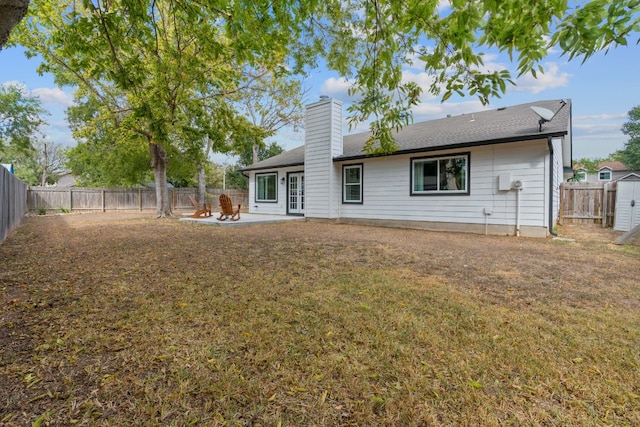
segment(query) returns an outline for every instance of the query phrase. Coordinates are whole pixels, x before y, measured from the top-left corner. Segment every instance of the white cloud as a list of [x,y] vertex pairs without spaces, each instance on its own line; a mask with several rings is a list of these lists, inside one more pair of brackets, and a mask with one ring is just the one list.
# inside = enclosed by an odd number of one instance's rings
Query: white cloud
[[591,137],[595,136],[604,140],[613,138],[617,140],[627,138],[621,131],[622,126],[626,118],[626,114],[601,114],[597,115],[590,115],[574,116],[572,122],[573,134],[580,138]]
[[614,152],[623,148],[626,140],[621,133],[595,133],[581,136],[574,136],[573,147],[573,159],[588,158],[603,158],[607,157]]
[[430,49],[418,45],[413,48],[414,52],[406,57],[406,61],[404,65],[404,71],[411,70],[415,70],[420,71],[424,70],[425,66],[425,62],[419,58],[420,52],[424,49],[428,51]]
[[626,114],[599,114],[597,115],[585,115],[573,117],[573,158],[603,158],[616,151],[623,148],[625,143],[629,139],[621,132],[621,128],[626,118]]
[[601,123],[597,122],[586,124],[577,124],[574,122],[572,127],[575,134],[579,135],[588,134],[612,134],[623,135],[621,131],[621,123]]
[[553,89],[568,86],[571,74],[561,71],[559,64],[553,62],[550,62],[543,64],[544,73],[537,72],[537,78],[530,74],[525,75],[515,80],[516,86],[511,86],[507,91],[514,92],[525,92],[533,94],[536,94],[548,89]]
[[340,99],[345,101],[352,98],[348,94],[348,89],[352,86],[354,82],[341,77],[338,78],[332,77],[324,81],[324,82],[321,86],[321,91],[322,95],[326,95],[336,99]]
[[440,103],[439,101],[423,102],[412,109],[413,115],[414,123],[430,120],[444,118],[448,115],[454,116],[464,114],[469,114],[493,108],[496,106],[483,106],[481,102],[474,99],[473,101],[453,102]]
[[573,123],[584,121],[589,121],[589,122],[605,120],[614,120],[621,121],[627,119],[627,113],[621,113],[619,114],[607,114],[591,115],[573,116]]
[[41,101],[44,105],[54,105],[68,107],[73,105],[73,97],[69,94],[65,92],[58,88],[36,88],[31,91],[32,95],[39,97]]
[[438,3],[437,10],[440,12],[450,9],[451,5],[451,1],[449,0],[439,0]]
[[434,83],[434,77],[430,75],[425,72],[415,72],[409,69],[402,71],[402,83],[415,82],[423,91],[421,97],[421,102],[425,102],[431,100],[435,98],[429,91],[430,86]]

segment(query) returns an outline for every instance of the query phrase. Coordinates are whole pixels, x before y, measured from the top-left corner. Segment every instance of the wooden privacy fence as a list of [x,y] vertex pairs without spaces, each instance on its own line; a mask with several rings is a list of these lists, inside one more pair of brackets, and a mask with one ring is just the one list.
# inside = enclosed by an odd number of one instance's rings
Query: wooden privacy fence
[[[61,212],[95,212],[143,210],[156,210],[156,196],[155,189],[140,188],[136,189],[110,188],[87,188],[71,187],[67,188],[51,187],[30,187],[28,191],[27,204],[29,211],[41,213],[56,211]],[[172,210],[189,210],[193,209],[189,196],[196,197],[197,188],[176,188],[169,190]],[[208,190],[211,199],[224,192],[229,195],[234,203],[246,207],[248,202],[248,195],[246,191],[234,190]]]
[[600,225],[603,227],[612,227],[615,215],[616,189],[616,183],[606,183],[566,182],[561,184],[561,197],[560,218],[561,224],[575,224]]
[[239,203],[241,206],[241,212],[248,212],[249,204],[249,196],[248,191],[244,190],[234,190],[212,189],[207,189],[207,194],[211,197],[215,197],[215,200],[212,200],[213,210],[215,213],[219,208],[219,204],[217,199],[219,195],[224,193],[230,197],[232,202],[232,205],[237,206]]
[[13,229],[19,225],[26,212],[27,206],[27,194],[28,186],[19,180],[4,167],[0,165],[0,244],[6,238]]

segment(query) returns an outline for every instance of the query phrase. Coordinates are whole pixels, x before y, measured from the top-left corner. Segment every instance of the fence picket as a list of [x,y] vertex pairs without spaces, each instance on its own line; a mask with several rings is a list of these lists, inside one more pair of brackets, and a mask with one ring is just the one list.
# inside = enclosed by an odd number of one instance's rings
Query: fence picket
[[0,244],[8,236],[11,231],[19,225],[27,210],[27,192],[28,186],[19,180],[4,167],[0,165]]
[[568,224],[573,224],[600,225],[603,227],[612,227],[615,213],[615,205],[616,183],[570,183],[566,182],[561,184],[561,223]]
[[[154,189],[95,188],[86,188],[76,187],[68,188],[46,187],[29,187],[27,199],[29,210],[33,212],[45,211],[93,212],[97,211],[102,212],[132,210],[140,211],[156,209],[156,194]],[[196,196],[197,188],[175,188],[169,190],[172,208],[176,210],[188,210],[193,208],[190,201],[189,196]],[[248,192],[241,190],[223,190],[213,189],[208,191],[212,199],[224,192],[231,197],[234,204],[241,204],[244,210],[248,207]]]

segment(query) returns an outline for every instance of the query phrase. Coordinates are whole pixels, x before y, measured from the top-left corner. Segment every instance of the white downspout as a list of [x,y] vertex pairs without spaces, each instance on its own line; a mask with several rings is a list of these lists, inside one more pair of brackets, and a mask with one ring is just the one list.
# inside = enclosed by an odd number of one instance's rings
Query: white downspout
[[517,188],[516,191],[516,236],[519,237],[520,235],[520,196],[521,188]]

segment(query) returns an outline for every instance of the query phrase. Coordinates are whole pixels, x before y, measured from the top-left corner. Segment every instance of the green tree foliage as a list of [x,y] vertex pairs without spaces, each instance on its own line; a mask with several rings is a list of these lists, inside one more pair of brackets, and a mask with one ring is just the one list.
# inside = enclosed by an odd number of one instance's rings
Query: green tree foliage
[[[284,148],[275,142],[269,143],[271,144],[261,146],[258,151],[258,161],[266,160],[267,159],[280,154],[284,152]],[[239,159],[237,163],[238,167],[244,167],[253,164],[253,151],[251,146],[239,154]]]
[[[197,164],[204,158],[205,134],[213,141],[221,141],[221,148],[228,148],[228,140],[217,138],[217,134],[224,133],[223,121],[213,121],[208,115],[212,110],[225,109],[225,97],[236,92],[245,80],[244,68],[258,61],[273,67],[282,60],[281,52],[267,48],[268,34],[255,40],[224,24],[233,8],[206,7],[191,2],[122,0],[109,2],[33,0],[29,17],[22,21],[23,31],[17,32],[16,40],[27,47],[30,53],[39,53],[45,59],[40,70],[53,72],[58,82],[77,86],[76,98],[83,101],[91,97],[99,104],[94,122],[109,130],[113,142],[121,145],[116,150],[127,150],[140,145],[147,147],[156,185],[159,217],[171,214],[169,197],[166,184],[169,164],[179,152]],[[275,31],[283,38],[284,29]]]
[[622,132],[630,138],[625,144],[624,148],[616,153],[616,158],[623,163],[630,169],[635,170],[640,170],[640,106],[634,106],[628,113],[628,121],[622,126]]
[[35,140],[42,138],[38,129],[47,123],[42,117],[48,112],[41,107],[39,98],[29,95],[24,87],[16,85],[0,85],[0,159],[7,163],[14,162],[17,156],[23,156],[33,152]]
[[[174,0],[133,0],[91,1],[33,0],[30,17],[22,21],[22,30],[13,32],[14,39],[45,59],[42,71],[54,71],[59,82],[76,84],[102,101],[104,114],[122,130],[122,139],[138,139],[148,144],[157,184],[164,181],[168,156],[167,147],[188,144],[202,145],[205,139],[189,141],[176,137],[175,126],[189,126],[193,118],[205,112],[200,102],[221,100],[239,90],[246,69],[262,69],[279,75],[290,69],[294,74],[318,65],[319,59],[353,83],[350,91],[359,100],[349,108],[352,123],[374,118],[370,128],[372,136],[365,149],[371,153],[389,153],[396,148],[391,132],[411,121],[411,107],[418,103],[423,89],[413,82],[402,81],[402,68],[407,63],[421,64],[433,80],[428,91],[446,100],[454,94],[476,96],[484,103],[503,94],[513,78],[507,70],[486,70],[483,53],[491,49],[508,53],[517,66],[518,75],[542,72],[540,64],[551,48],[561,48],[570,58],[587,56],[638,39],[640,4],[637,0],[593,0],[570,4],[565,0],[505,0],[449,1],[444,8],[439,0],[410,0],[387,2],[364,0],[239,1],[193,2]],[[159,215],[166,213],[165,206],[159,206]]]
[[613,161],[613,155],[606,158],[582,158],[574,161],[573,164],[574,169],[579,168],[583,169],[588,172],[591,173],[597,172],[599,170],[599,166],[602,162],[609,161]]
[[[239,154],[239,158],[233,169],[226,172],[226,187],[229,188],[248,190],[248,178],[239,170],[254,163],[254,147],[248,147]],[[275,156],[284,152],[284,148],[275,142],[273,142],[267,145],[262,145],[258,146],[257,155],[259,161]]]
[[582,158],[573,161],[572,167],[574,171],[574,176],[568,179],[571,181],[578,182],[582,179],[578,172],[583,169],[587,174],[593,174],[599,171],[599,166],[602,162],[611,161],[615,160],[615,154],[611,154],[606,158]]
[[485,69],[484,52],[490,49],[506,52],[517,65],[518,75],[543,71],[540,64],[551,48],[559,47],[571,58],[578,56],[585,58],[602,49],[627,44],[627,39],[638,40],[640,4],[637,0],[593,0],[570,5],[566,0],[525,1],[519,0],[487,1],[452,1],[443,9],[440,1],[409,0],[394,2],[361,1],[340,2],[341,6],[326,3],[331,27],[322,29],[330,35],[322,46],[328,46],[328,64],[353,81],[352,94],[360,96],[359,101],[350,108],[352,123],[372,117],[376,119],[370,126],[372,136],[366,147],[369,152],[386,153],[396,149],[391,132],[411,121],[410,108],[418,102],[422,89],[413,83],[402,81],[403,64],[420,61],[426,73],[433,77],[428,91],[446,101],[453,94],[477,96],[484,104],[504,93],[513,80],[509,72]]
[[49,113],[42,108],[39,98],[29,95],[23,85],[0,85],[0,161],[14,164],[16,176],[24,182],[30,185],[40,185],[56,183],[57,176],[61,171],[64,158],[61,147],[53,142],[45,143],[39,128],[47,123],[42,117]]
[[[260,158],[260,151],[264,146],[264,138],[275,135],[279,130],[290,125],[295,131],[303,124],[303,100],[307,91],[302,89],[302,85],[300,81],[267,73],[260,78],[248,88],[240,92],[236,98],[241,113],[254,125],[263,131],[262,135],[257,136],[253,144],[252,159],[251,163],[242,163],[246,165],[258,162]],[[247,151],[241,151],[242,156]]]
[[64,171],[65,159],[64,151],[61,145],[50,142],[46,143],[42,140],[37,140],[34,145],[34,149],[29,154],[20,156],[16,162],[17,166],[15,174],[19,179],[29,185],[35,186],[55,184]]
[[[119,139],[119,129],[114,126],[100,114],[100,102],[89,96],[85,101],[68,108],[67,117],[77,145],[66,150],[67,166],[76,178],[78,186],[113,187],[127,187],[138,186],[153,181],[153,176],[149,168],[150,154],[147,146],[134,139]],[[169,154],[171,160],[167,166],[167,181],[177,187],[194,185],[195,165],[187,155],[178,150]]]
[[119,139],[118,131],[109,120],[104,120],[100,113],[100,102],[90,95],[86,100],[67,109],[67,116],[74,138],[77,142],[76,146],[66,149],[67,166],[75,178],[77,185],[91,187],[131,187],[152,180],[152,176],[149,169],[150,157],[148,148],[134,139]]

